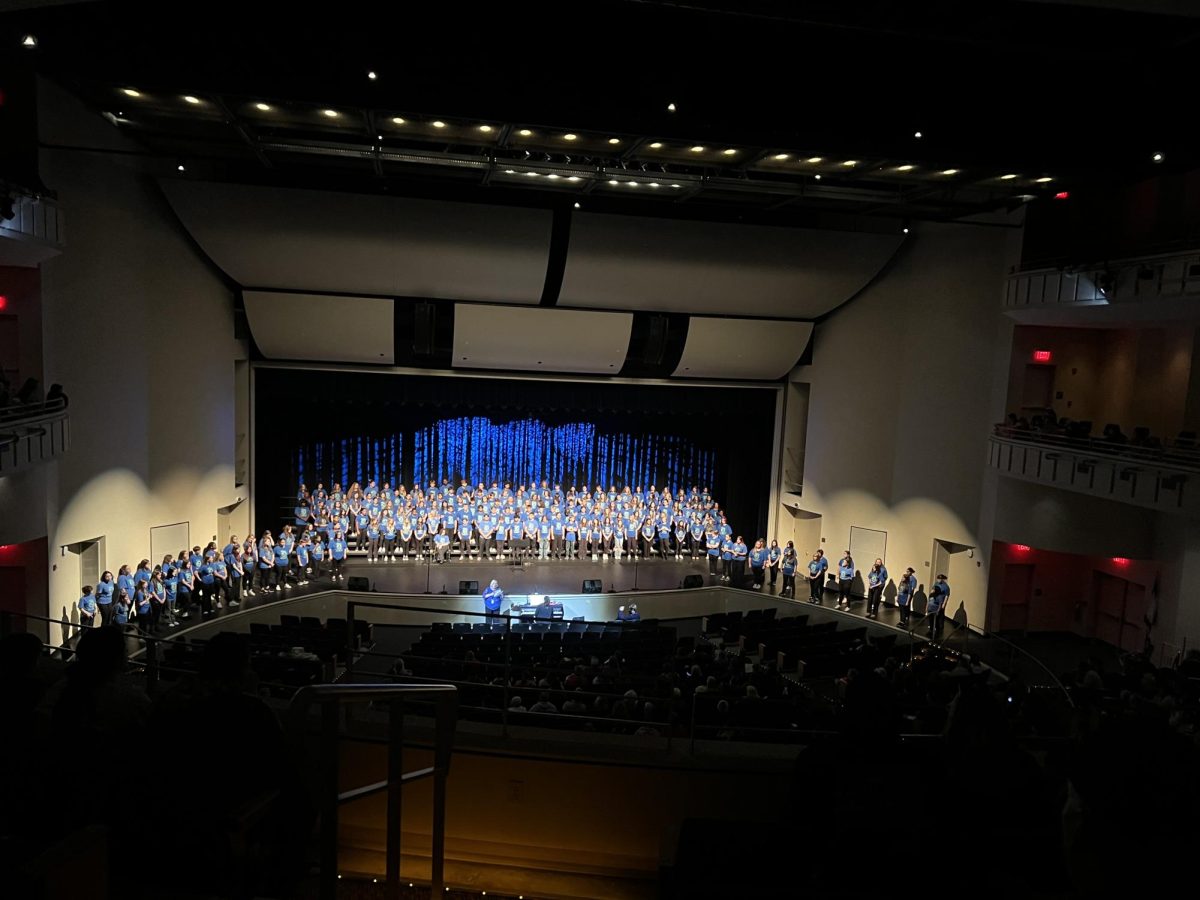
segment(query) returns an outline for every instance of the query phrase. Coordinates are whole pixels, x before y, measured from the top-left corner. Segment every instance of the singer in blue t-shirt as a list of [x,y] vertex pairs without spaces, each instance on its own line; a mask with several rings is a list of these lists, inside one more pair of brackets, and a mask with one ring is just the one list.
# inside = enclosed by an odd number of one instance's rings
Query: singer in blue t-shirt
[[497,580],[493,579],[485,589],[482,596],[486,615],[489,618],[501,617],[501,607],[505,596],[503,591],[499,586]]

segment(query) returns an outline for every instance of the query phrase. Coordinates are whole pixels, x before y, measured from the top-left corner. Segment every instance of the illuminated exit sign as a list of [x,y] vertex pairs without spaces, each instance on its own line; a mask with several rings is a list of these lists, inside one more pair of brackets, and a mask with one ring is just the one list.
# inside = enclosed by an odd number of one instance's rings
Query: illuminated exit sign
[[1033,361],[1040,363],[1047,363],[1051,362],[1052,356],[1052,352],[1049,350],[1033,350]]

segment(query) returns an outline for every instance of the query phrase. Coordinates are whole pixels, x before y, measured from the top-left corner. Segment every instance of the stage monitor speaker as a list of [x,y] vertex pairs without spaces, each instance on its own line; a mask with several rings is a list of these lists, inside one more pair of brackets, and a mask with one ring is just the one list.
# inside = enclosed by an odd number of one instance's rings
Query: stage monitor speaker
[[704,586],[703,576],[699,574],[693,574],[683,577],[682,586],[685,589],[699,588]]
[[480,593],[479,582],[474,580],[459,580],[458,594],[463,595],[477,595]]
[[361,592],[370,592],[370,587],[369,578],[361,576],[349,576],[347,583],[347,590]]
[[581,593],[589,594],[602,593],[603,589],[602,580],[598,579],[585,579],[582,583]]

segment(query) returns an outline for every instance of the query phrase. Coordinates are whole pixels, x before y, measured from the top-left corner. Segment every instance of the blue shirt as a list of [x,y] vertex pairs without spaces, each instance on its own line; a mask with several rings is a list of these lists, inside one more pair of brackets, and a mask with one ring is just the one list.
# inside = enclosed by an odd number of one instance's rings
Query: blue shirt
[[794,575],[796,570],[798,559],[794,554],[792,555],[785,555],[782,559],[781,566],[782,570],[785,575]]
[[932,587],[928,605],[928,612],[933,613],[942,610],[945,606],[950,594],[950,588],[947,582],[936,581]]
[[885,566],[881,566],[877,572],[873,567],[868,572],[868,583],[870,587],[875,587],[885,585],[888,579],[888,573]]
[[330,542],[330,546],[331,557],[335,560],[341,560],[345,558],[347,547],[346,540],[336,538]]
[[488,611],[495,612],[500,610],[504,596],[504,592],[498,586],[494,588],[489,585],[483,592],[483,600],[485,607]]
[[759,568],[763,567],[767,558],[767,552],[766,548],[756,548],[750,551],[750,560],[752,567]]
[[78,604],[81,613],[91,616],[95,615],[97,611],[97,603],[94,594],[89,593],[80,597]]
[[283,567],[287,566],[289,553],[288,548],[282,544],[276,544],[273,551],[274,555],[274,562],[277,567]]
[[905,606],[915,591],[917,583],[916,575],[905,575],[900,578],[898,586],[898,603]]
[[112,602],[114,594],[115,583],[102,581],[97,584],[95,592],[98,604],[106,605]]
[[840,561],[838,566],[839,578],[840,580],[845,581],[852,580],[855,573],[855,569],[852,563],[846,563]]

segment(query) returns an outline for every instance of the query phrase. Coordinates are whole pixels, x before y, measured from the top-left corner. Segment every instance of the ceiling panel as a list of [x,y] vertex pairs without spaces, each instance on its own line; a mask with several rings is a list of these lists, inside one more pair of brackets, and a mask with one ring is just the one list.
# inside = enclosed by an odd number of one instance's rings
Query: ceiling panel
[[243,300],[248,322],[258,349],[269,359],[385,364],[394,364],[394,300],[388,299],[278,292],[245,291]]
[[163,189],[182,222],[208,255],[234,280],[245,287],[537,304],[544,288],[552,219],[551,211],[456,202],[164,179]]
[[781,378],[791,370],[805,349],[812,334],[813,322],[707,318],[695,317],[690,320],[687,342],[674,376],[697,378],[772,380]]
[[729,223],[700,222],[579,213],[574,216],[569,251],[559,304],[565,306],[805,319],[818,317],[846,300],[876,275],[900,245],[903,235],[776,228]]
[[453,364],[454,368],[521,369],[531,371],[613,374],[620,370],[627,352],[633,320],[633,314],[544,308],[498,307],[474,304],[456,304]]

